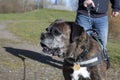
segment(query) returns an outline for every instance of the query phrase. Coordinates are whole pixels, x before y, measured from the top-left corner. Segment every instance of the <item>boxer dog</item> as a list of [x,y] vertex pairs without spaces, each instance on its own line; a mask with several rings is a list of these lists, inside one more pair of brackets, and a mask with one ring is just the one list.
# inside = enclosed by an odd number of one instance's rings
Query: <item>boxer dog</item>
[[101,48],[98,42],[90,36],[87,33],[84,29],[84,28],[74,22],[59,20],[57,20],[52,23],[46,28],[46,32],[41,34],[41,43],[40,41],[42,48],[43,46],[43,52],[49,54],[55,55],[56,56],[61,57],[64,59],[63,68],[63,73],[65,80],[107,80],[106,70],[106,64],[104,60],[103,61],[103,57],[102,53]]

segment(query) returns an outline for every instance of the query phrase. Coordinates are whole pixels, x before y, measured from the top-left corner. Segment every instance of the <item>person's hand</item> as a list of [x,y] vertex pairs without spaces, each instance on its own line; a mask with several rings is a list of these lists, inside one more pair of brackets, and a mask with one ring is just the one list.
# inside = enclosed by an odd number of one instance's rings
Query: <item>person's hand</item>
[[112,10],[111,16],[114,17],[118,16],[119,14],[119,12],[113,11]]
[[95,5],[93,1],[91,0],[85,0],[83,4],[86,8],[87,7],[90,5],[93,7],[95,7]]

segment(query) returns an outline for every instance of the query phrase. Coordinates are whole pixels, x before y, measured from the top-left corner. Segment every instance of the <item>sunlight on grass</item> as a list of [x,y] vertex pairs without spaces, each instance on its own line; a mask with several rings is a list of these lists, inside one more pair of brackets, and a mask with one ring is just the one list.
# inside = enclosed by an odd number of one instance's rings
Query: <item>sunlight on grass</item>
[[45,26],[47,26],[47,24],[42,23],[44,22],[38,21],[30,21],[26,22],[16,22],[9,24],[9,25],[8,29],[12,31],[12,32],[18,36],[22,37],[24,39],[33,43],[39,43],[40,34],[45,30]]
[[110,41],[108,43],[108,52],[110,55],[111,63],[111,67],[115,68],[119,68],[120,66],[120,48],[119,50],[120,46],[120,42]]
[[[18,20],[17,21],[10,24],[9,25],[8,29],[12,31],[15,34],[33,43],[39,43],[40,34],[44,31],[45,31],[45,28],[49,26],[50,23],[57,19],[62,19],[67,20],[74,21],[75,17],[75,13],[70,11],[58,10],[40,9],[42,10],[36,10],[34,11],[21,14],[9,14],[8,20],[10,19],[14,20]],[[15,16],[12,16],[13,15]]]
[[47,20],[52,21],[56,19],[61,19],[70,20],[74,20],[75,18],[75,13],[70,11],[58,10],[53,10],[45,9],[41,9],[39,10],[35,10],[31,12],[21,13],[11,14],[13,13],[9,14],[0,14],[0,21],[7,20],[39,20],[46,21]]

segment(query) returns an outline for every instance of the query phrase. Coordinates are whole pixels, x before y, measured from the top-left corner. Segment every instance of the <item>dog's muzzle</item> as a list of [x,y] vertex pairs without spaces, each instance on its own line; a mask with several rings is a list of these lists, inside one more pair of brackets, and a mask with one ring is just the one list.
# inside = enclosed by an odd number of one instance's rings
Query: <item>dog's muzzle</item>
[[52,49],[47,46],[43,43],[42,42],[40,43],[43,49],[42,51],[47,54],[55,56],[58,56],[60,52],[60,48],[54,48]]
[[49,38],[52,40],[53,37],[52,36],[47,34],[48,33],[42,33],[41,36],[40,40],[41,38],[41,42],[40,43],[43,49],[42,51],[47,54],[55,56],[58,56],[60,52],[60,48],[53,48],[49,47],[47,43],[44,41]]

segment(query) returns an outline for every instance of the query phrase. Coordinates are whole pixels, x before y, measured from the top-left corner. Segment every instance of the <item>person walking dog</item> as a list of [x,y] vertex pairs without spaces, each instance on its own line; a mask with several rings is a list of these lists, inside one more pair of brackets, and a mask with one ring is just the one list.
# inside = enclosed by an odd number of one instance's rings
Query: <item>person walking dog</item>
[[[79,0],[78,5],[77,13],[76,18],[76,23],[84,27],[85,30],[87,30],[91,28],[97,31],[98,33],[98,39],[103,46],[104,51],[105,49],[106,60],[109,61],[109,59],[108,55],[106,51],[107,51],[106,47],[107,43],[108,33],[108,16],[107,14],[108,10],[109,0]],[[119,15],[120,7],[120,0],[110,0],[110,1],[112,5],[111,7],[112,9],[111,15],[114,17],[115,17]]]

